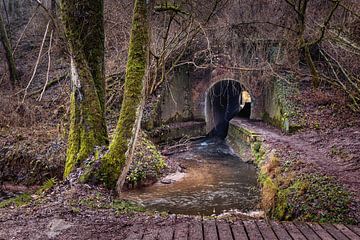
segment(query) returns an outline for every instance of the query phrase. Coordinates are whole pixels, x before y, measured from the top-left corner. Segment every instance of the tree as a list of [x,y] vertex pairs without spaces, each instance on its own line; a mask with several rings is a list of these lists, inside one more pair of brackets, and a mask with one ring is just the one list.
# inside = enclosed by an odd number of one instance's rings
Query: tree
[[[109,147],[109,151],[102,160],[102,172],[106,186],[113,188],[119,177],[118,189],[118,193],[121,188],[130,164],[131,164],[132,154],[136,140],[140,125],[144,96],[144,89],[146,76],[148,57],[149,36],[148,31],[147,6],[146,0],[135,0],[134,10],[132,22],[131,34],[128,55],[128,60],[126,69],[125,86],[121,110],[114,137]],[[119,178],[120,173],[121,177]]]
[[61,0],[61,12],[67,40],[71,56],[71,71],[72,87],[70,117],[70,129],[69,133],[67,155],[64,177],[68,176],[74,168],[91,154],[96,146],[102,146],[107,144],[107,133],[105,119],[105,88],[104,65],[104,36],[103,13],[103,0],[80,0],[76,1],[70,0]]
[[307,24],[306,19],[307,21],[307,13],[309,2],[309,0],[285,0],[292,8],[296,14],[296,18],[297,32],[299,40],[299,47],[304,50],[305,58],[307,64],[310,70],[312,77],[314,87],[319,87],[320,83],[320,76],[315,64],[311,55],[311,50],[310,52],[311,47],[316,45],[320,43],[323,39],[325,35],[325,32],[336,10],[339,6],[341,0],[333,0],[333,6],[327,16],[325,17],[324,22],[321,26],[319,32],[319,34],[313,41],[307,40],[306,41],[305,34]]
[[10,41],[8,37],[4,21],[3,20],[1,13],[0,16],[0,38],[5,50],[7,62],[9,68],[11,85],[14,87],[18,80],[18,76],[15,61],[13,55],[13,51],[11,47]]

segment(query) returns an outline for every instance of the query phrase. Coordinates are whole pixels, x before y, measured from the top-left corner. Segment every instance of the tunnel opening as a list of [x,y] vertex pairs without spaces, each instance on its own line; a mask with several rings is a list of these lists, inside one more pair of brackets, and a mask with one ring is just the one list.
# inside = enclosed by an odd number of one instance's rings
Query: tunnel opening
[[214,136],[222,138],[226,138],[227,134],[230,120],[236,116],[239,116],[249,118],[251,110],[251,99],[249,94],[245,91],[240,83],[236,81],[232,80],[223,80],[213,85],[208,91],[206,101],[206,115],[208,131],[208,135],[212,137]]

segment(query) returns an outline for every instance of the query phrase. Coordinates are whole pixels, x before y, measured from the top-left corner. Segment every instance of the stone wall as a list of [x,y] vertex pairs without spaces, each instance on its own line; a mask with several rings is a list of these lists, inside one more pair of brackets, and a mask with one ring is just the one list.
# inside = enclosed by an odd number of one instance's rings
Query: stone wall
[[274,79],[265,90],[264,95],[264,107],[263,120],[267,122],[272,125],[277,127],[288,133],[296,130],[299,126],[295,119],[296,115],[296,106],[292,100],[292,96],[297,93],[298,89],[295,84],[278,79]]
[[[171,81],[163,87],[162,92],[157,98],[155,109],[149,119],[153,122],[149,124],[148,130],[158,130],[167,126],[187,122],[192,122],[196,123],[193,128],[187,128],[187,132],[188,136],[201,135],[206,135],[211,129],[211,121],[206,117],[212,115],[206,112],[206,99],[210,89],[215,83],[225,80],[231,80],[239,82],[244,90],[249,91],[252,100],[251,105],[251,112],[250,119],[255,120],[262,120],[281,129],[285,132],[290,132],[299,127],[293,119],[296,114],[296,109],[291,100],[291,95],[297,92],[296,86],[275,78],[266,82],[258,91],[254,91],[248,83],[251,82],[251,78],[254,80],[261,78],[261,74],[257,73],[249,73],[241,75],[235,73],[221,68],[210,70],[208,69],[195,71],[184,66],[176,71]],[[182,135],[171,133],[168,126],[166,132],[170,134],[167,136],[171,138]],[[197,124],[200,122],[206,123],[206,129],[203,124]],[[201,130],[197,129],[201,125]]]
[[[157,95],[152,108],[151,115],[147,117],[147,121],[146,125],[148,130],[158,130],[158,128],[177,123],[192,122],[206,122],[206,130],[202,129],[201,132],[203,136],[211,130],[211,121],[206,117],[212,115],[206,112],[206,99],[211,88],[220,81],[229,80],[240,82],[242,90],[248,91],[251,97],[251,110],[250,119],[255,120],[263,120],[288,132],[293,129],[292,119],[293,111],[288,100],[289,95],[294,92],[294,87],[279,79],[270,79],[269,73],[262,70],[261,67],[252,69],[242,68],[218,67],[198,68],[188,65],[184,65],[177,68],[167,82],[163,84],[162,89]],[[200,124],[196,124],[193,132],[199,133],[199,129],[195,129]],[[188,129],[189,136],[193,136],[192,129]],[[272,43],[269,48],[272,50],[274,43]],[[224,66],[232,64],[224,62]],[[242,52],[238,49],[240,58]],[[285,53],[280,56],[286,58]],[[264,48],[264,53],[268,50]]]

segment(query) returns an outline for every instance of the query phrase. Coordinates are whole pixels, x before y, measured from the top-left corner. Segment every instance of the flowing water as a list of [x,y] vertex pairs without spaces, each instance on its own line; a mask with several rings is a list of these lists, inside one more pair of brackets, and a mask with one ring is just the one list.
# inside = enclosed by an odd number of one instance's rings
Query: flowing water
[[185,173],[178,173],[169,178],[177,179],[176,183],[168,184],[157,183],[149,187],[137,190],[126,192],[124,198],[134,200],[140,202],[150,209],[173,213],[194,215],[199,214],[204,215],[219,214],[225,211],[236,209],[245,212],[256,209],[259,197],[256,168],[252,164],[246,163],[234,154],[224,140],[214,138],[200,140],[192,143],[189,151],[170,156],[178,161],[181,165],[185,167]]

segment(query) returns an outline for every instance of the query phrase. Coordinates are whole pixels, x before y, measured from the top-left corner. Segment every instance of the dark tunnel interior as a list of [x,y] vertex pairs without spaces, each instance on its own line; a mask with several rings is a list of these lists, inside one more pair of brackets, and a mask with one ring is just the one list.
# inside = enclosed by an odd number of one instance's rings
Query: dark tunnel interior
[[250,118],[251,112],[251,102],[246,102],[242,108],[241,109],[237,116],[243,118]]
[[229,121],[235,116],[250,117],[250,113],[249,104],[244,105],[243,111],[240,111],[241,107],[241,99],[242,87],[240,83],[236,81],[230,80],[225,80],[217,83],[209,90],[207,102],[207,113],[210,120],[213,127],[208,136],[215,136],[225,138],[227,135],[229,125]]

